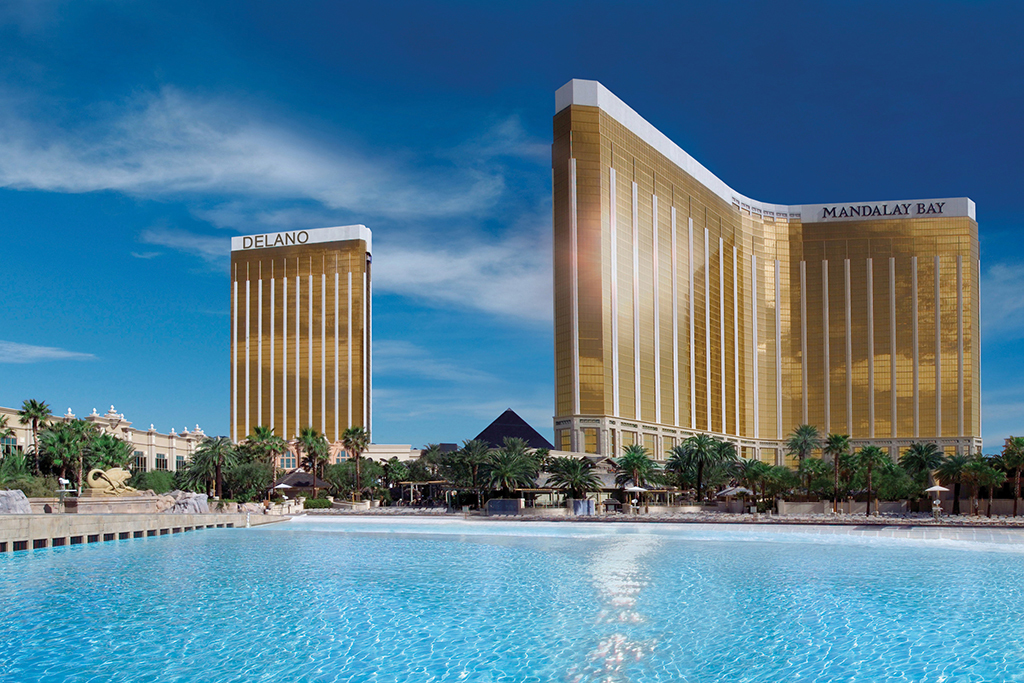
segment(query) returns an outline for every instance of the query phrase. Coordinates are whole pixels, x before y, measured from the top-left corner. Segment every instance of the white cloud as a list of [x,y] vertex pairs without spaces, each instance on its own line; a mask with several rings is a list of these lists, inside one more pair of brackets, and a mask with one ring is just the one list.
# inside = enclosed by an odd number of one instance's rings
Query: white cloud
[[155,258],[161,255],[161,252],[135,252],[131,252],[131,256],[139,259],[148,260]]
[[429,159],[398,161],[395,154],[381,152],[375,157],[308,132],[297,133],[254,116],[245,106],[224,101],[198,98],[168,86],[156,94],[140,96],[119,107],[97,107],[90,111],[96,121],[76,128],[48,126],[18,111],[17,98],[8,96],[0,100],[0,187],[68,192],[114,190],[145,197],[203,193],[243,195],[248,203],[256,199],[312,200],[328,208],[384,216],[439,217],[479,213],[491,207],[504,190],[504,179],[499,169],[467,159],[461,164]]
[[411,377],[460,383],[468,383],[484,381],[493,381],[493,377],[487,373],[434,357],[431,352],[408,341],[375,339],[373,346],[373,368],[375,376],[388,376]]
[[375,287],[381,291],[400,295],[432,305],[478,310],[497,316],[539,323],[550,323],[553,314],[552,291],[552,270],[550,236],[540,230],[501,238],[462,240],[456,243],[448,243],[440,239],[430,244],[400,243],[382,239],[375,242],[374,268],[373,273]]
[[218,265],[226,265],[230,252],[230,240],[225,237],[221,237],[201,235],[178,229],[160,228],[150,228],[142,231],[139,237],[141,242],[170,248],[192,254],[201,258],[209,264]]
[[31,363],[60,360],[94,360],[97,358],[93,354],[76,352],[54,347],[39,346],[7,341],[0,341],[0,363]]
[[1024,337],[1024,268],[1024,264],[1002,264],[998,263],[990,266],[983,272],[981,288],[982,300],[982,328],[985,336],[992,335],[998,337],[998,341],[1007,341]]

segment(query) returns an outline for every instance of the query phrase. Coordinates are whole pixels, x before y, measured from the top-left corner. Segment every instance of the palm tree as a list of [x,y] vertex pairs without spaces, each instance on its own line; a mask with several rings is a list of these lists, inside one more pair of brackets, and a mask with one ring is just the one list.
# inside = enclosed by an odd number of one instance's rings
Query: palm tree
[[318,473],[329,456],[329,448],[326,438],[311,426],[301,428],[296,444],[296,448],[300,453],[301,464],[309,470],[313,477],[313,499],[317,498],[318,490],[317,483]]
[[212,464],[215,481],[215,496],[221,499],[223,491],[223,469],[232,467],[237,464],[238,458],[237,450],[229,438],[225,436],[214,437],[210,436],[204,439],[192,456],[193,461],[197,460]]
[[567,493],[570,498],[585,500],[589,492],[599,491],[602,483],[593,470],[593,465],[588,459],[565,456],[552,458],[545,467],[549,473],[548,484],[555,488]]
[[647,449],[643,446],[634,444],[625,448],[622,456],[613,461],[618,472],[615,480],[617,485],[623,486],[631,479],[635,486],[643,487],[647,484],[657,482],[660,478],[660,467],[649,456]]
[[910,445],[900,456],[899,460],[900,464],[911,476],[920,479],[922,475],[930,476],[932,471],[936,470],[942,464],[943,454],[937,445],[933,443],[917,442]]
[[1024,467],[1024,437],[1009,436],[1006,440],[1002,454],[1002,458],[1003,464],[1008,470],[1012,470],[1014,475],[1014,497],[1013,516],[1016,517],[1018,513],[1018,503],[1020,498],[1021,484],[1021,472]]
[[[33,447],[35,451],[38,451],[38,438],[39,428],[45,425],[52,416],[50,406],[44,401],[38,401],[34,399],[27,399],[23,401],[23,407],[18,411],[20,424],[31,424],[33,436]],[[38,477],[41,473],[38,453],[35,453],[35,473]]]
[[360,461],[362,454],[369,445],[369,435],[363,427],[349,427],[343,433],[341,439],[342,447],[348,452],[350,456],[355,462],[355,495],[361,498],[360,473]]
[[812,425],[805,424],[796,426],[787,438],[786,445],[787,451],[791,454],[797,456],[799,462],[808,457],[815,450],[821,448],[821,438],[818,428]]
[[982,479],[982,484],[986,486],[988,493],[987,517],[992,518],[992,509],[995,490],[1006,482],[1007,478],[1006,472],[994,466],[990,466]]
[[287,443],[282,437],[276,435],[272,426],[256,425],[246,440],[248,448],[258,460],[267,464],[275,464],[278,457],[289,449]]
[[39,436],[38,447],[38,458],[47,460],[50,467],[59,469],[59,477],[66,477],[68,468],[75,457],[78,450],[77,437],[67,423],[58,422],[42,430]]
[[686,467],[692,468],[696,474],[697,501],[702,501],[702,489],[704,469],[720,462],[723,455],[723,451],[717,440],[707,434],[698,434],[687,439],[681,444],[674,447],[670,450],[669,464],[675,469]]
[[823,460],[818,458],[808,457],[801,461],[798,467],[799,476],[806,482],[806,491],[809,498],[811,494],[811,486],[812,480],[821,478],[827,476],[831,469]]
[[873,495],[872,480],[872,473],[874,468],[881,466],[889,459],[887,454],[879,447],[869,445],[861,448],[857,457],[859,465],[866,470],[867,484],[867,500],[866,515],[871,516],[871,504]]
[[758,459],[740,460],[738,471],[738,478],[740,482],[755,493],[756,499],[759,485],[763,495],[770,468],[770,466]]
[[960,515],[960,495],[964,469],[969,464],[970,460],[967,456],[958,454],[944,458],[940,465],[936,470],[938,477],[944,485],[953,485],[953,492],[952,515]]
[[102,433],[89,440],[85,445],[84,454],[89,468],[109,469],[115,467],[127,468],[133,457],[134,447],[132,443],[123,440],[109,433]]
[[976,457],[970,459],[963,469],[961,475],[964,484],[968,486],[970,492],[971,512],[972,516],[979,516],[979,488],[985,484],[989,477],[988,471],[990,467],[988,463],[980,457]]
[[824,454],[832,458],[834,478],[834,507],[833,512],[838,515],[839,509],[839,479],[841,463],[844,456],[850,453],[851,446],[850,441],[850,436],[845,434],[837,434],[831,433],[827,435],[824,447]]
[[493,490],[499,490],[506,497],[511,497],[512,491],[517,488],[529,487],[533,485],[536,474],[533,460],[514,448],[502,448],[490,451],[484,466],[484,478],[487,486]]
[[464,440],[462,449],[460,449],[460,454],[469,468],[470,472],[470,483],[477,496],[477,503],[478,509],[482,504],[482,488],[480,478],[480,468],[486,461],[491,448],[488,443],[481,440],[474,439],[472,440]]

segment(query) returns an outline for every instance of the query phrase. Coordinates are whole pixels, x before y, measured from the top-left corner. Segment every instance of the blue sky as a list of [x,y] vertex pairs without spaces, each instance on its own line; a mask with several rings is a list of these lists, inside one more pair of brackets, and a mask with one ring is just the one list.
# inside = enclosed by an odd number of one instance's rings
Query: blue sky
[[165,430],[199,424],[209,433],[228,432],[228,257],[230,235],[363,222],[374,231],[375,442],[419,444],[470,438],[510,406],[550,437],[552,404],[550,141],[554,90],[573,77],[599,80],[731,186],[756,200],[791,204],[967,195],[977,202],[983,262],[983,414],[987,451],[1010,433],[1024,433],[1024,256],[1016,207],[1024,177],[1024,53],[1018,40],[1024,7],[1014,2],[717,3],[229,2],[0,2],[0,232],[5,250],[0,274],[5,316],[0,342],[0,405],[15,406],[31,396],[80,414],[114,405],[138,424]]

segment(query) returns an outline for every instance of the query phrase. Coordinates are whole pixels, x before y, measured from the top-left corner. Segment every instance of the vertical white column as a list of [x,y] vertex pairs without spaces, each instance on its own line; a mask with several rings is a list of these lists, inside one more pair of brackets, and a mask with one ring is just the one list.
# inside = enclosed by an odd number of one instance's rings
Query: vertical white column
[[780,262],[777,258],[774,263],[775,269],[775,337],[776,385],[776,399],[777,437],[780,441],[783,437],[783,416],[781,358],[781,302],[780,279],[781,267]]
[[759,439],[759,366],[758,309],[757,255],[751,254],[751,301],[752,323],[752,357],[753,379],[753,438]]
[[720,374],[722,422],[722,434],[727,433],[727,396],[725,338],[725,290],[724,267],[724,239],[720,236],[719,241],[719,309],[720,324],[719,329],[720,338],[719,340]]
[[[635,404],[634,419],[642,420],[641,400],[640,351],[640,310],[639,287],[639,247],[638,242],[639,238],[638,211],[638,186],[635,180],[632,184],[632,241],[633,263],[632,273],[633,283],[633,324],[634,396]],[[640,437],[642,443],[642,433]]]
[[295,298],[295,373],[295,434],[298,435],[301,429],[301,372],[300,359],[301,337],[301,302],[300,298],[301,278],[299,274],[299,259],[296,257]]
[[655,401],[655,422],[660,425],[662,421],[661,413],[662,405],[661,387],[660,329],[660,298],[659,251],[658,200],[657,195],[652,195],[652,210],[653,256],[652,260],[653,274],[654,339]]
[[802,415],[801,424],[808,424],[809,418],[808,392],[807,337],[807,312],[806,261],[800,260],[800,306],[801,328],[801,382],[802,404]]
[[934,258],[934,286],[935,308],[935,329],[934,333],[935,349],[935,405],[936,437],[942,438],[942,391],[941,380],[942,376],[941,369],[941,323],[940,258],[937,254]]
[[732,268],[733,318],[734,350],[734,372],[733,376],[734,382],[734,432],[738,437],[741,431],[740,416],[740,383],[739,370],[740,366],[739,323],[738,290],[738,259],[737,246],[732,246]]
[[340,375],[339,370],[340,359],[339,354],[339,280],[337,257],[336,260],[334,278],[334,326],[332,342],[334,353],[334,421],[335,441],[340,440],[342,431],[340,427],[339,384]]
[[258,269],[257,292],[257,365],[257,410],[256,425],[263,425],[262,398],[263,350],[263,294],[262,261],[261,261]]
[[235,442],[239,441],[239,275],[238,266],[234,266],[232,274],[231,291],[231,440]]
[[347,331],[347,367],[348,371],[347,384],[347,394],[348,410],[347,421],[349,427],[353,426],[353,353],[352,347],[353,341],[353,318],[354,314],[353,307],[352,284],[352,273],[350,269],[347,275],[347,299],[348,307],[347,322],[348,326]]
[[314,411],[313,379],[314,375],[313,370],[314,365],[313,346],[314,333],[313,320],[313,303],[314,295],[312,269],[312,258],[310,258],[310,275],[308,275],[307,318],[308,329],[307,344],[308,349],[307,358],[307,363],[308,379],[307,386],[308,400],[307,407],[309,426],[313,427]]
[[286,270],[287,262],[286,258],[283,262],[282,285],[282,384],[281,388],[282,398],[282,431],[280,435],[284,440],[290,440],[289,430],[288,391],[288,287],[288,278]]
[[270,417],[269,424],[272,429],[276,427],[276,413],[275,378],[276,370],[275,355],[276,347],[275,324],[275,298],[276,294],[275,279],[273,276],[273,262],[271,262],[272,266],[272,276],[270,280],[270,331],[269,335],[270,345],[270,360],[269,365],[270,371],[269,375],[270,383]]
[[895,283],[895,258],[890,256],[889,262],[890,334],[890,380],[891,384],[890,395],[891,429],[891,437],[896,438],[898,433],[897,418],[897,390],[898,386],[897,377],[896,344],[897,339],[896,330],[896,306]]
[[612,342],[612,370],[613,414],[616,418],[620,417],[620,396],[619,365],[620,361],[618,291],[617,218],[616,202],[617,198],[616,171],[611,167],[610,172],[610,195],[609,199],[610,207],[610,269]]
[[327,290],[326,281],[326,273],[322,271],[321,276],[321,391],[320,402],[321,424],[321,431],[327,439],[327,427],[326,387],[327,381],[326,358],[327,339],[326,334],[326,294]]
[[825,433],[831,433],[830,388],[830,377],[829,302],[828,269],[828,261],[823,259],[822,264],[823,319],[823,343],[824,365],[824,393]]
[[678,343],[678,278],[677,249],[676,208],[671,207],[671,247],[672,289],[672,334],[673,384],[674,426],[678,427],[680,418],[679,396]]
[[705,226],[704,231],[704,294],[705,316],[705,373],[706,395],[705,399],[706,413],[706,428],[709,433],[712,429],[712,393],[711,370],[711,342],[710,311],[711,307],[710,296],[710,262],[709,231]]
[[963,288],[962,255],[958,254],[956,262],[957,317],[958,368],[957,373],[958,410],[957,437],[965,435],[964,418],[964,352],[963,329]]
[[912,357],[912,393],[913,415],[913,435],[916,439],[919,435],[919,345],[918,306],[918,258],[914,255],[911,259],[912,277]]
[[251,336],[250,327],[251,304],[250,293],[249,267],[247,263],[246,283],[245,290],[245,305],[246,309],[245,320],[245,409],[244,427],[245,431],[243,438],[249,434],[250,428],[250,403],[251,372],[250,339]]
[[852,335],[851,324],[852,320],[851,301],[851,286],[850,259],[846,258],[844,262],[844,297],[845,319],[844,323],[845,339],[845,350],[846,420],[846,432],[854,437],[853,423],[852,373]]
[[868,406],[869,438],[875,438],[875,378],[874,323],[873,294],[873,258],[867,258],[866,263],[867,317],[867,341],[868,373]]
[[[570,294],[572,357],[573,415],[578,415],[580,411],[579,338],[578,285],[578,232],[576,158],[569,158],[569,190],[570,194],[569,211],[570,243]],[[577,451],[577,444],[573,443],[573,449]]]
[[688,229],[689,249],[688,253],[689,271],[689,352],[690,362],[689,366],[690,408],[690,429],[696,429],[696,404],[695,381],[695,326],[694,281],[695,275],[694,268],[693,223],[692,216],[688,220]]

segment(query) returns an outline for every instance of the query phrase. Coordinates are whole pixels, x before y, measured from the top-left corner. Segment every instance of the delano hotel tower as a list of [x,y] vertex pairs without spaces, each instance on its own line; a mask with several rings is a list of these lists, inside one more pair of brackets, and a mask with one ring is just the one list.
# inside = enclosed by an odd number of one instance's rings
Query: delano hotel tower
[[371,232],[363,225],[354,225],[232,238],[231,273],[231,438],[241,440],[257,425],[271,425],[278,436],[292,440],[303,427],[312,426],[336,442],[348,426],[371,427],[370,392],[371,293],[370,288]]
[[814,424],[823,432],[850,434],[855,445],[874,443],[894,454],[916,440],[936,442],[947,452],[976,450],[981,447],[979,367],[979,244],[974,202],[966,198],[892,200],[821,205],[784,206],[755,201],[731,189],[599,83],[574,79],[557,91],[552,154],[555,264],[556,444],[559,449],[617,455],[626,444],[641,443],[661,460],[672,446],[694,433],[709,433],[736,443],[743,456],[783,463],[783,439],[797,424]]

